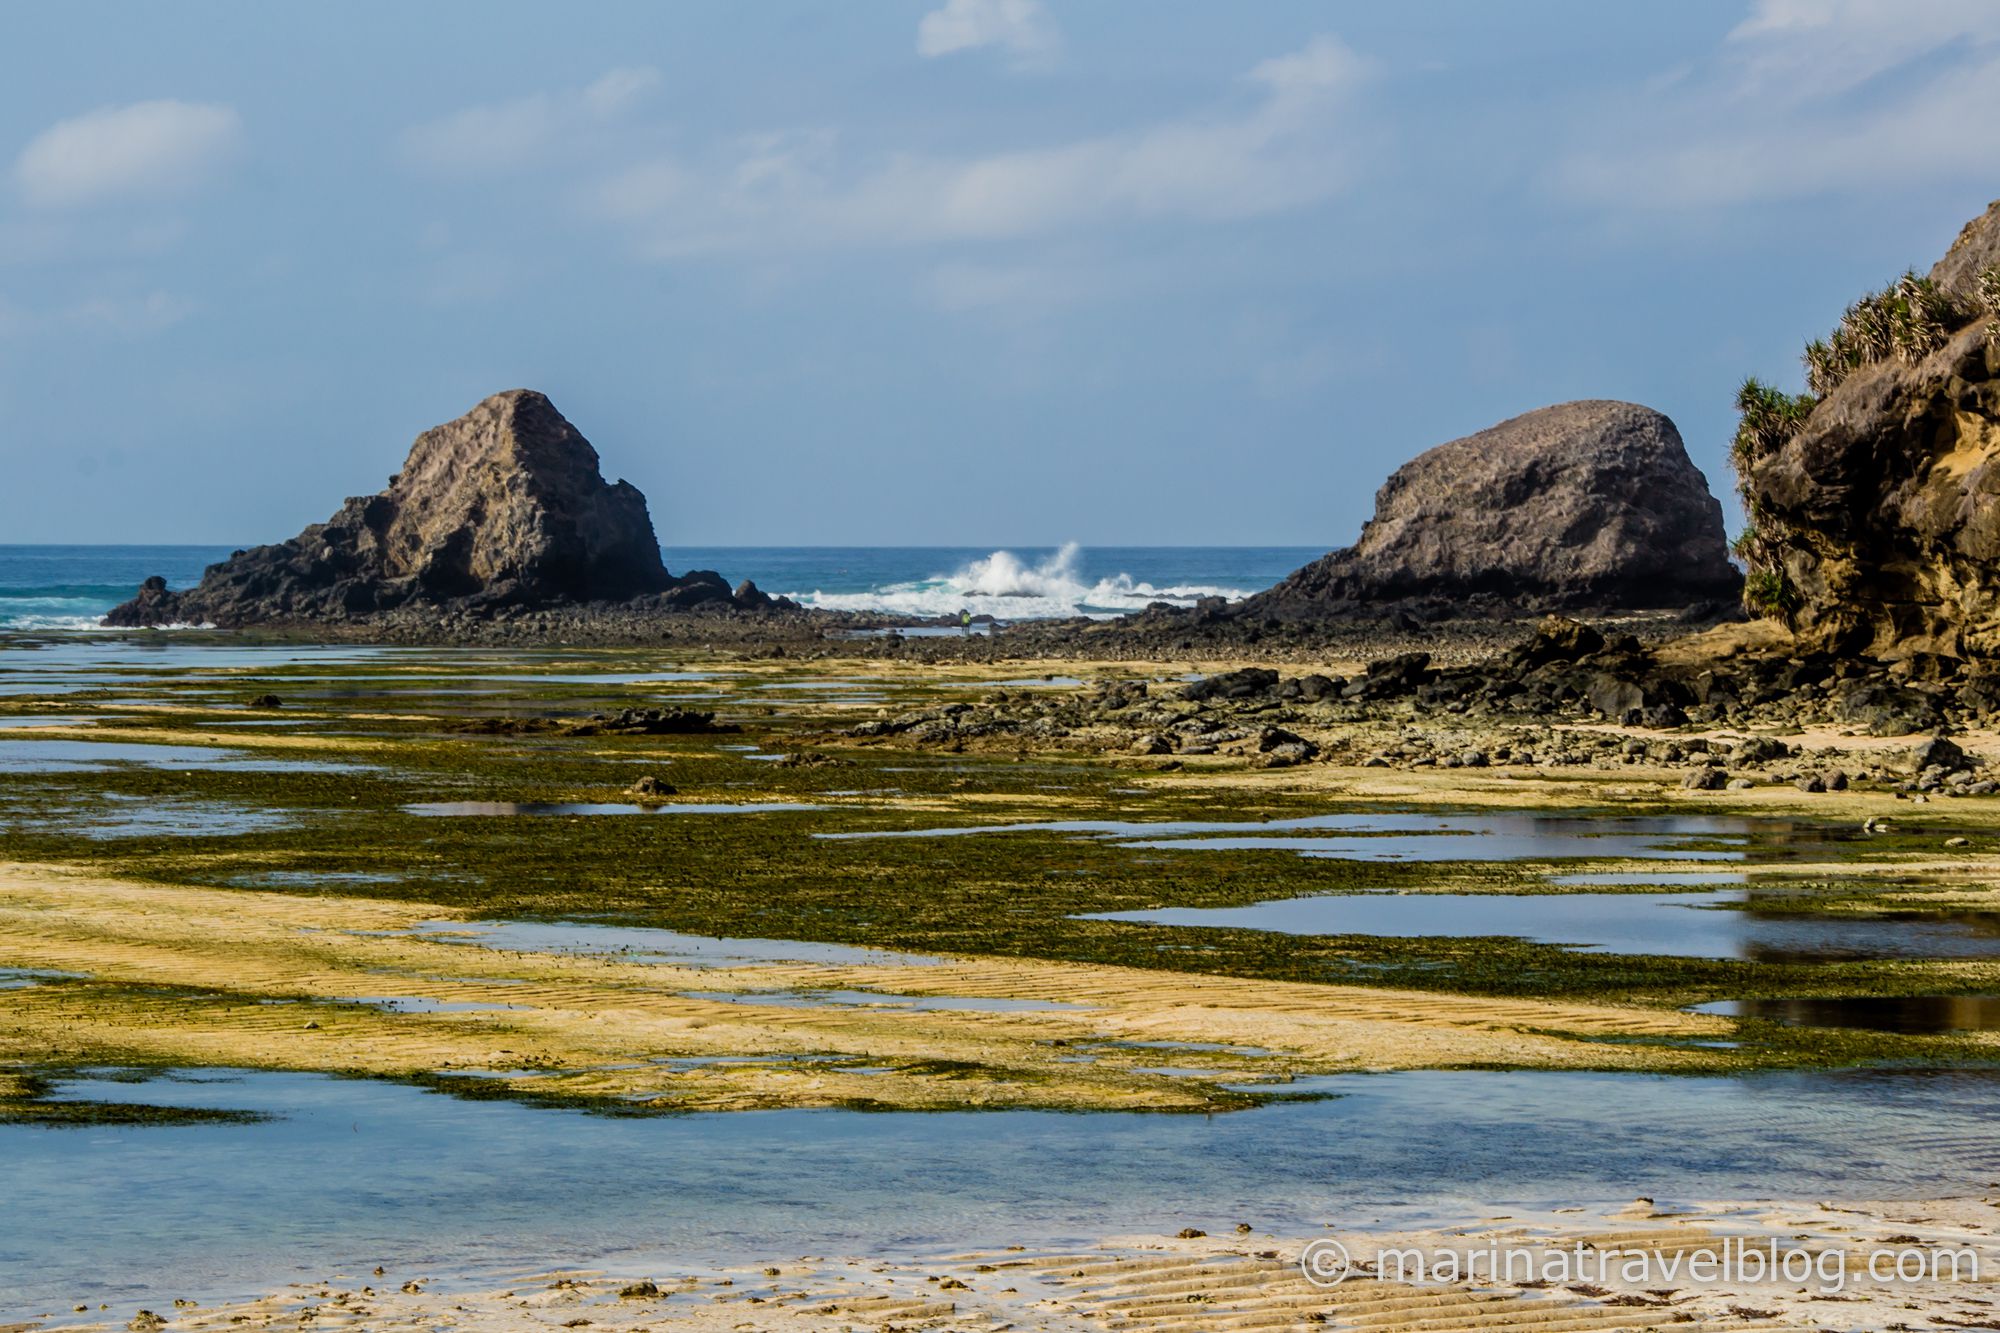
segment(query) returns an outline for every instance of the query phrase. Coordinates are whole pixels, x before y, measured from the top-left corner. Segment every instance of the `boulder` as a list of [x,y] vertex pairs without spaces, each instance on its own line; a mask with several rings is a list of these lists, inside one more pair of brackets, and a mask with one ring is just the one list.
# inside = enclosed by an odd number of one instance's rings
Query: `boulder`
[[1584,695],[1592,707],[1614,721],[1621,721],[1629,714],[1642,711],[1646,702],[1642,688],[1634,682],[1608,672],[1599,672],[1591,677]]
[[1577,401],[1539,409],[1473,435],[1435,447],[1398,469],[1377,494],[1375,510],[1355,546],[1333,552],[1240,605],[1244,617],[1307,618],[1395,599],[1480,597],[1509,604],[1609,608],[1683,606],[1738,594],[1742,581],[1728,558],[1721,507],[1690,460],[1673,422],[1651,408],[1615,401]]
[[1952,741],[1942,736],[1937,736],[1922,743],[1913,749],[1910,756],[1910,767],[1919,772],[1936,767],[1947,773],[1955,773],[1969,769],[1971,765],[1966,753]]
[[1266,727],[1261,729],[1257,739],[1257,747],[1260,752],[1268,753],[1280,749],[1295,751],[1302,757],[1309,758],[1317,755],[1319,747],[1304,738],[1283,728],[1275,727]]
[[1414,692],[1420,686],[1435,679],[1438,674],[1430,668],[1430,654],[1417,651],[1397,655],[1370,663],[1362,676],[1347,683],[1341,692],[1343,698],[1372,700],[1394,697]]
[[566,734],[580,736],[611,735],[670,735],[735,732],[740,729],[733,724],[718,724],[712,711],[677,708],[637,708],[627,707],[614,714],[596,713],[585,719],[565,721],[558,724],[558,729]]
[[660,598],[666,606],[678,609],[712,604],[733,603],[734,595],[728,582],[717,571],[695,570],[682,575]]
[[503,607],[622,600],[675,587],[661,558],[644,496],[627,482],[605,483],[596,451],[542,393],[513,389],[487,398],[464,416],[418,435],[401,471],[376,495],[349,499],[332,517],[287,541],[238,553],[208,569],[198,587],[175,594],[154,578],[106,619],[113,626],[201,622],[230,627],[271,621],[343,619],[417,604],[485,611]]
[[1250,667],[1222,673],[1191,682],[1179,691],[1182,698],[1191,701],[1215,699],[1243,699],[1260,695],[1277,687],[1279,683],[1279,674],[1276,670]]
[[1526,671],[1554,662],[1574,662],[1605,649],[1606,643],[1601,633],[1589,626],[1565,617],[1549,616],[1542,621],[1531,638],[1511,649],[1506,664],[1514,671]]
[[1792,752],[1785,742],[1771,737],[1752,736],[1737,744],[1731,752],[1731,759],[1738,763],[1759,764],[1788,757]]
[[1304,702],[1311,703],[1335,697],[1345,683],[1344,679],[1328,676],[1318,673],[1310,673],[1298,679],[1299,697]]

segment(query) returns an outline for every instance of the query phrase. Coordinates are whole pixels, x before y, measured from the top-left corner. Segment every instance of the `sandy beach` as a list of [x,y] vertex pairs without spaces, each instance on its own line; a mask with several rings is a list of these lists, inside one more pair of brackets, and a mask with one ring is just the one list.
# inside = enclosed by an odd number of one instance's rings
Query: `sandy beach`
[[[1661,1208],[1644,1199],[1624,1206],[1497,1214],[1449,1226],[1396,1230],[1331,1222],[1325,1236],[1277,1236],[1243,1225],[1229,1235],[1120,1236],[1056,1254],[1019,1246],[917,1259],[794,1257],[745,1268],[615,1273],[581,1268],[455,1276],[393,1269],[331,1274],[251,1301],[202,1307],[188,1300],[136,1314],[125,1324],[92,1323],[79,1306],[77,1330],[444,1329],[507,1333],[556,1328],[801,1331],[906,1330],[1160,1330],[1166,1333],[1333,1327],[1416,1333],[1434,1330],[1792,1330],[1828,1327],[1983,1328],[1995,1322],[1996,1215],[1992,1203],[1971,1199],[1899,1203],[1710,1202]],[[1396,1254],[1512,1254],[1539,1273],[1574,1259],[1598,1281],[1408,1281],[1374,1270],[1384,1251]],[[1618,1277],[1619,1257],[1637,1256],[1655,1272],[1698,1271],[1744,1252],[1798,1256],[1806,1281]],[[1359,1262],[1334,1286],[1306,1278],[1300,1257],[1332,1237]],[[1871,1255],[1900,1257],[1917,1273],[1912,1255],[1959,1254],[1958,1274],[1932,1261],[1922,1277],[1884,1282],[1868,1277]],[[12,1333],[40,1324],[4,1325]]]

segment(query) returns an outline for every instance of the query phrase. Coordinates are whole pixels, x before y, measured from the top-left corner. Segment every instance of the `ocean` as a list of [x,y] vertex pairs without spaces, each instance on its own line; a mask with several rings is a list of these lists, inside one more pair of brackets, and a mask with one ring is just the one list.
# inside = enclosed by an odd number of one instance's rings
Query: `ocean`
[[[1319,547],[1086,547],[1074,543],[1058,547],[668,547],[662,552],[673,573],[713,568],[733,583],[747,577],[768,593],[787,595],[809,607],[922,616],[988,614],[1004,620],[1120,615],[1159,600],[1187,606],[1204,596],[1239,598],[1269,585],[1325,552]],[[107,610],[132,596],[143,579],[157,573],[176,589],[197,583],[205,566],[230,555],[228,546],[0,546],[0,629],[85,629],[94,627]]]

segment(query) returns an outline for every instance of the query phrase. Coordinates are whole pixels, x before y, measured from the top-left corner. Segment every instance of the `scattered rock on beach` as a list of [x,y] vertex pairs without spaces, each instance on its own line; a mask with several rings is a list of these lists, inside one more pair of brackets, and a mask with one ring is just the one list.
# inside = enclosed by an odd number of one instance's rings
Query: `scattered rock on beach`
[[579,736],[603,735],[670,735],[727,733],[739,730],[732,724],[717,724],[713,711],[676,708],[628,708],[613,714],[596,713],[586,719],[559,724],[559,729],[567,734]]
[[772,763],[779,768],[808,768],[845,766],[849,762],[823,752],[810,751],[784,753]]
[[672,784],[652,775],[646,775],[641,777],[626,790],[627,794],[642,802],[674,795],[678,791]]
[[1970,762],[1964,751],[1950,739],[1942,736],[1936,736],[1922,743],[1911,752],[1910,759],[1911,767],[1920,773],[1933,768],[1948,774],[1964,771],[1970,767]]

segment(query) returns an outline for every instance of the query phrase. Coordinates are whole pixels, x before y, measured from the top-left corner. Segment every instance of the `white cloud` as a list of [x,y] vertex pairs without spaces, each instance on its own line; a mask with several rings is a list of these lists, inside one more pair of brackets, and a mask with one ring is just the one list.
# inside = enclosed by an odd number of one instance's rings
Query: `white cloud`
[[415,166],[448,174],[472,176],[512,171],[546,162],[581,137],[621,119],[635,109],[660,82],[659,71],[647,67],[615,68],[585,87],[560,94],[537,94],[509,101],[472,106],[406,131],[401,144],[404,158]]
[[157,290],[138,297],[100,297],[81,302],[63,312],[63,320],[70,325],[88,331],[108,333],[123,337],[140,337],[158,333],[183,321],[193,313],[193,304],[166,292]]
[[640,250],[659,258],[746,249],[850,247],[1009,240],[1098,225],[1167,219],[1218,221],[1268,215],[1315,201],[1342,187],[1353,136],[1337,113],[1365,72],[1362,60],[1334,37],[1319,37],[1300,51],[1264,62],[1250,72],[1247,106],[1069,142],[958,158],[895,152],[855,166],[830,131],[766,135],[735,141],[703,160],[653,158],[628,167],[593,188],[585,205],[595,216],[629,227]]
[[8,302],[0,296],[0,336],[35,334],[69,331],[132,338],[151,336],[178,324],[195,312],[192,303],[164,291],[156,290],[139,296],[94,296],[63,307],[35,311]]
[[1712,208],[1763,200],[1963,179],[1990,179],[2000,171],[2000,140],[1974,129],[2000,121],[2000,6],[1981,0],[1759,0],[1703,66],[1645,91],[1626,112],[1606,114],[1590,131],[1601,141],[1572,153],[1557,169],[1556,181],[1569,193],[1620,208]]
[[1011,314],[1044,311],[1068,305],[1097,294],[1099,279],[1095,271],[1073,264],[1056,265],[1039,263],[986,264],[953,261],[937,265],[923,278],[923,293],[936,308],[953,313],[996,310]]
[[1740,63],[1740,82],[1747,90],[1794,98],[1824,98],[1850,90],[1908,61],[1957,42],[1988,46],[2000,40],[2000,9],[1988,0],[1758,0],[1749,16],[1729,34],[1730,54]]
[[448,309],[474,307],[499,302],[519,287],[523,274],[522,266],[509,257],[488,251],[437,255],[426,265],[418,290],[421,299],[433,308]]
[[943,7],[925,15],[918,26],[917,49],[920,56],[931,58],[987,47],[998,47],[1008,52],[1017,68],[1045,68],[1060,49],[1061,39],[1040,0],[947,0]]
[[193,189],[213,178],[240,152],[243,125],[235,109],[225,105],[159,100],[102,108],[56,124],[29,143],[15,163],[15,180],[29,203],[44,207],[65,207],[124,197],[168,195]]
[[593,114],[601,118],[611,118],[625,114],[637,107],[662,82],[658,70],[651,67],[621,67],[610,70],[582,90],[581,99],[584,106]]

